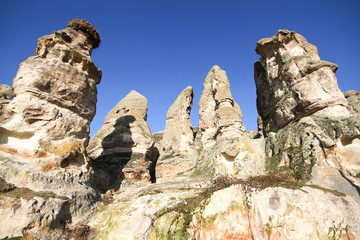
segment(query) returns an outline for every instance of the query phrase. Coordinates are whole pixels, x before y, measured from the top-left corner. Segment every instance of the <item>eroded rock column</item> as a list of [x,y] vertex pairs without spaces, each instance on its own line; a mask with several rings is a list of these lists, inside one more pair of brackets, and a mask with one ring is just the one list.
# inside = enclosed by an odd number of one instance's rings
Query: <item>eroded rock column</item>
[[202,143],[206,146],[213,144],[215,139],[219,137],[229,137],[242,135],[245,128],[242,122],[242,113],[240,108],[233,98],[230,89],[230,84],[225,71],[224,71],[218,66],[213,66],[206,78],[203,85],[204,89],[201,96],[199,104],[199,114],[200,116],[199,127],[202,133]]
[[95,170],[94,182],[104,188],[118,188],[123,180],[134,182],[150,182],[150,174],[149,170],[151,163],[151,155],[154,142],[152,136],[151,131],[146,121],[148,106],[147,99],[142,95],[135,91],[131,91],[128,95],[119,102],[108,114],[104,120],[105,124],[91,139],[87,151],[89,156],[92,160],[92,164]]
[[194,144],[194,137],[193,128],[190,119],[190,114],[192,106],[194,94],[193,93],[193,88],[190,86],[183,90],[168,110],[167,115],[166,125],[163,137],[160,143],[160,148],[159,150],[160,156],[157,162],[156,169],[156,181],[162,181],[173,177],[180,172],[183,172],[191,168],[196,164],[195,160],[197,155]]
[[261,39],[257,44],[256,51],[261,57],[255,64],[255,79],[257,90],[257,107],[263,123],[265,132],[275,132],[285,126],[290,122],[315,113],[322,115],[326,115],[338,117],[343,116],[348,116],[347,103],[337,84],[335,73],[338,67],[337,65],[329,62],[320,60],[317,49],[314,45],[310,44],[303,36],[292,31],[284,30],[279,30],[276,35],[270,38]]
[[71,21],[67,28],[39,38],[35,56],[31,56],[25,61],[21,63],[18,71],[13,81],[13,88],[15,97],[10,103],[3,107],[1,115],[0,140],[0,149],[7,152],[15,153],[24,157],[32,157],[44,159],[53,159],[54,164],[66,168],[73,160],[78,164],[84,164],[84,150],[88,142],[89,126],[96,112],[97,92],[96,85],[100,83],[102,73],[100,69],[95,66],[91,59],[91,51],[99,45],[100,38],[95,28],[85,21],[81,22]]

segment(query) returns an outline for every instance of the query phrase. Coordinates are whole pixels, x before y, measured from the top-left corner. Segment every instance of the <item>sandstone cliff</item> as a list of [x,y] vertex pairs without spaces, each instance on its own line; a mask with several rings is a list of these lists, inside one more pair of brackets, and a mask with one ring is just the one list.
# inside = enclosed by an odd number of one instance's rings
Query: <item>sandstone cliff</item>
[[[27,72],[29,88],[14,84],[15,97],[12,101],[10,87],[4,87],[0,103],[2,139],[0,157],[0,212],[4,217],[0,219],[0,225],[8,227],[0,229],[0,238],[22,236],[46,239],[298,239],[360,239],[360,135],[359,94],[355,91],[341,92],[337,85],[335,64],[320,60],[315,46],[309,43],[299,34],[286,30],[279,30],[274,37],[259,40],[255,51],[262,57],[255,64],[259,132],[248,133],[243,125],[241,109],[232,96],[229,81],[225,72],[217,66],[212,67],[205,79],[199,105],[200,127],[193,127],[190,121],[190,113],[194,96],[192,87],[185,88],[168,109],[165,131],[152,134],[147,124],[147,99],[133,90],[109,112],[104,121],[105,125],[94,135],[87,147],[86,131],[79,135],[76,127],[62,122],[62,142],[70,138],[81,146],[61,155],[51,151],[33,136],[40,133],[43,139],[52,139],[51,144],[59,141],[49,128],[49,124],[58,124],[65,118],[59,117],[45,121],[46,111],[55,107],[60,112],[67,110],[77,115],[84,125],[92,119],[91,102],[80,97],[74,100],[78,105],[72,107],[66,97],[67,91],[58,92],[51,79],[49,87],[34,88],[44,83],[33,67],[31,74]],[[81,31],[86,25],[71,25],[78,30],[68,28],[58,34],[66,43],[58,45],[64,47],[78,41],[87,46],[97,46],[98,35]],[[56,157],[67,163],[48,167],[45,172],[33,168],[28,159],[40,152],[35,147],[45,152],[42,161],[49,161],[49,156]],[[32,120],[22,124],[33,131],[27,137],[8,127],[27,117]],[[57,51],[40,56],[54,58],[53,62],[58,63],[59,55],[67,68],[83,62],[65,58]],[[25,101],[44,101],[47,105],[39,110],[41,114],[30,114],[31,106]],[[90,86],[99,82],[93,77],[100,71],[82,68]],[[79,154],[90,160],[88,170],[76,160]],[[30,142],[32,147],[24,146],[10,150],[14,141]],[[54,71],[53,75],[59,74],[55,63]],[[63,99],[61,104],[55,99]]]

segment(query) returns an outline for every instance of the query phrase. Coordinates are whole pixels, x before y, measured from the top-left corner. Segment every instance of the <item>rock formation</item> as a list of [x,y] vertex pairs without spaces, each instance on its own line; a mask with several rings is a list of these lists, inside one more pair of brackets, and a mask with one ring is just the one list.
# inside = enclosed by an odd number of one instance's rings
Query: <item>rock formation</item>
[[202,143],[198,147],[200,154],[198,163],[194,174],[202,177],[217,176],[246,177],[263,173],[263,158],[265,157],[261,150],[264,146],[264,141],[260,139],[248,139],[242,120],[242,113],[239,106],[232,97],[230,89],[230,84],[225,71],[218,66],[213,66],[206,78],[204,82],[204,89],[201,96],[199,106],[199,130],[196,137]]
[[[273,38],[260,41],[257,50],[263,55],[259,62],[255,64],[255,78],[257,86],[259,118],[259,129],[263,129],[265,134],[263,138],[251,139],[243,130],[240,112],[230,108],[235,105],[231,96],[227,79],[225,73],[216,66],[211,70],[204,84],[204,90],[200,103],[200,116],[199,131],[194,128],[196,135],[194,142],[199,155],[191,175],[159,183],[127,194],[129,201],[123,202],[124,194],[118,194],[116,201],[108,206],[105,211],[99,212],[90,220],[89,225],[91,229],[105,229],[98,234],[98,238],[112,238],[121,235],[120,239],[299,239],[356,239],[360,232],[359,223],[360,219],[359,168],[359,140],[360,118],[355,110],[358,103],[357,95],[352,91],[344,95],[351,104],[347,105],[345,98],[338,89],[334,73],[335,65],[320,60],[314,46],[309,44],[299,35],[293,32],[282,30]],[[114,213],[121,207],[121,214]],[[283,60],[287,55],[291,61]],[[229,110],[230,114],[220,115]]]
[[345,91],[344,95],[346,99],[348,102],[348,110],[353,114],[360,114],[360,95],[357,91],[351,90],[346,92]]
[[285,126],[290,122],[315,113],[336,116],[348,116],[347,103],[337,84],[335,73],[338,67],[337,65],[329,62],[320,60],[316,47],[306,41],[304,37],[292,31],[284,30],[279,30],[276,35],[270,38],[261,39],[257,44],[256,51],[261,57],[259,61],[255,63],[255,81],[257,89],[257,106],[260,117],[261,116],[265,132],[275,132]]
[[[359,94],[355,91],[341,93],[337,86],[335,74],[337,65],[320,60],[316,48],[295,32],[280,30],[273,38],[259,40],[256,50],[262,57],[255,65],[255,80],[257,88],[258,126],[261,133],[245,131],[240,108],[232,97],[226,73],[217,66],[213,67],[204,82],[204,89],[200,101],[200,117],[199,128],[191,126],[190,120],[193,92],[191,87],[186,88],[168,110],[165,131],[152,134],[147,124],[147,99],[133,90],[109,112],[105,119],[105,125],[94,135],[85,151],[86,137],[77,129],[90,120],[92,101],[84,102],[84,93],[76,83],[82,75],[89,92],[95,86],[97,69],[84,68],[85,59],[74,53],[80,40],[88,39],[83,46],[97,46],[99,38],[87,22],[76,21],[69,25],[73,27],[57,32],[39,43],[38,57],[25,61],[14,81],[15,99],[9,101],[11,94],[6,93],[0,103],[1,116],[0,189],[0,239],[19,237],[45,239],[288,239],[357,239],[360,234],[360,133]],[[71,143],[63,155],[52,153],[41,141],[51,139],[50,146],[59,142],[50,126],[56,126],[66,142],[70,138],[80,145],[76,149]],[[69,163],[77,158],[77,152],[90,160],[88,168],[65,164],[56,165],[57,161],[49,161],[49,156],[61,158]],[[43,61],[50,61],[52,69],[44,78],[40,78]],[[69,98],[76,89],[82,93],[73,100],[78,105],[71,106]],[[73,126],[64,120],[71,116],[77,116]],[[81,66],[81,75],[66,76]],[[10,148],[15,141],[25,143],[17,149]],[[66,87],[62,81],[68,80],[72,89],[57,91]],[[27,120],[23,128],[17,127],[22,119]],[[31,81],[30,73],[40,80]],[[31,161],[30,153],[39,157]],[[47,44],[49,51],[40,51]],[[30,64],[39,60],[39,66]],[[23,78],[29,79],[26,83],[22,83]]]
[[12,89],[10,86],[4,84],[0,84],[0,103],[4,101],[5,100],[11,100],[14,96]]
[[149,170],[151,165],[151,156],[154,143],[150,129],[146,122],[147,116],[147,99],[136,91],[131,91],[128,95],[119,102],[108,114],[104,120],[105,124],[92,138],[87,149],[88,154],[96,171],[94,182],[101,185],[102,188],[108,189],[110,188],[119,189],[121,181],[126,180],[132,182],[150,182],[151,178]]
[[201,96],[199,104],[199,112],[200,118],[199,125],[202,135],[202,141],[203,145],[209,146],[214,143],[215,139],[224,135],[231,136],[238,136],[242,134],[245,128],[242,122],[242,113],[239,106],[232,97],[230,89],[230,84],[225,71],[224,71],[218,66],[213,66],[206,78],[203,85],[204,89]]
[[89,125],[96,112],[97,93],[96,84],[100,83],[102,73],[91,60],[91,53],[94,46],[92,38],[77,28],[69,27],[63,30],[56,31],[52,34],[39,38],[37,48],[35,52],[37,56],[32,56],[22,63],[13,81],[13,86],[15,97],[7,106],[3,107],[1,119],[1,150],[11,152],[16,151],[19,155],[40,158],[47,158],[63,167],[70,165],[69,160],[84,164],[83,153],[89,137]]
[[[75,19],[70,22],[67,28],[40,38],[35,52],[37,56],[30,57],[20,65],[19,69],[13,81],[14,99],[0,102],[0,172],[1,198],[0,203],[1,225],[0,238],[9,238],[28,235],[43,239],[47,235],[59,236],[59,229],[70,223],[74,224],[88,216],[98,198],[96,192],[89,185],[89,171],[85,167],[85,148],[88,142],[89,125],[95,114],[97,95],[96,84],[100,83],[101,72],[91,60],[91,53],[93,48],[98,46],[100,39],[94,27],[86,21]],[[11,99],[9,88],[4,97]]]
[[183,90],[168,110],[165,129],[163,137],[159,145],[160,150],[159,151],[160,157],[157,162],[156,169],[156,179],[158,182],[171,178],[180,172],[183,172],[195,166],[197,154],[194,144],[194,137],[193,128],[190,119],[190,114],[194,96],[192,87],[190,86]]

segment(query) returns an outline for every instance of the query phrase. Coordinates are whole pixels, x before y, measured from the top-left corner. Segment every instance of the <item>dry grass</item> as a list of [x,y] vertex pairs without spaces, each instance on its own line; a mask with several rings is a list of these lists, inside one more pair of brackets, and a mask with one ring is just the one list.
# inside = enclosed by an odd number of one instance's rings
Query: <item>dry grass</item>
[[87,21],[83,19],[79,19],[75,18],[76,19],[72,19],[67,26],[68,27],[74,29],[74,30],[83,32],[89,39],[92,44],[93,48],[95,48],[99,47],[101,40],[99,33],[97,31],[93,25],[92,25]]

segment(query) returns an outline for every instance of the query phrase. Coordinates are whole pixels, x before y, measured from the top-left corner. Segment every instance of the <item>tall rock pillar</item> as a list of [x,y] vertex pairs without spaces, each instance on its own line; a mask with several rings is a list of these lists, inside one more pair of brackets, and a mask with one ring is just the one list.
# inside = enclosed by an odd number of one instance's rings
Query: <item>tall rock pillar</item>
[[256,51],[261,57],[255,64],[255,80],[257,91],[257,106],[259,114],[262,120],[265,133],[277,131],[291,122],[314,113],[339,117],[340,116],[348,116],[349,112],[346,108],[347,104],[346,100],[338,87],[335,73],[338,67],[337,65],[329,62],[320,60],[317,49],[314,45],[310,44],[303,36],[292,31],[284,30],[279,30],[276,35],[270,38],[261,39],[257,44]]
[[206,146],[213,144],[215,139],[221,136],[238,136],[243,134],[245,128],[242,122],[242,118],[243,116],[239,105],[233,99],[230,89],[230,84],[225,71],[223,71],[220,67],[215,65],[211,69],[206,78],[203,85],[204,87],[199,104],[199,114],[200,116],[199,127],[202,133],[202,143]]
[[18,71],[13,81],[13,86],[15,98],[5,106],[3,106],[0,118],[0,150],[17,154],[26,157],[32,157],[44,159],[55,159],[55,164],[65,168],[72,160],[80,164],[84,163],[83,153],[89,138],[89,125],[96,112],[97,92],[96,85],[100,83],[102,72],[91,60],[92,49],[99,46],[100,40],[99,34],[91,24],[83,20],[75,19],[69,23],[67,28],[39,38],[35,56],[30,57],[21,63]]
[[193,88],[189,86],[181,92],[169,109],[167,113],[166,125],[163,137],[160,143],[160,148],[159,150],[160,156],[157,162],[156,169],[156,177],[157,181],[161,181],[172,178],[177,174],[185,171],[195,166],[197,156],[194,144],[194,137],[193,128],[190,119],[190,114],[192,106],[194,94],[193,93]]

